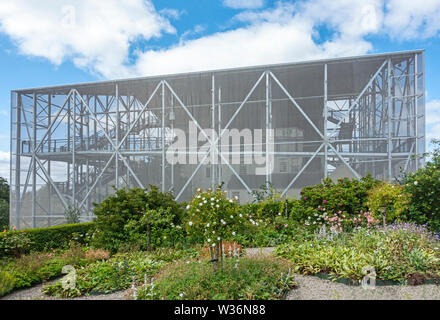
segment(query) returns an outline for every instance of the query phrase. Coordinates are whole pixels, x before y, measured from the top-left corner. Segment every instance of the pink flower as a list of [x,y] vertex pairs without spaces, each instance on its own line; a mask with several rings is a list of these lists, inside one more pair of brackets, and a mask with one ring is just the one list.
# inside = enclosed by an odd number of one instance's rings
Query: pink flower
[[326,204],[328,202],[325,200],[323,200],[323,203]]

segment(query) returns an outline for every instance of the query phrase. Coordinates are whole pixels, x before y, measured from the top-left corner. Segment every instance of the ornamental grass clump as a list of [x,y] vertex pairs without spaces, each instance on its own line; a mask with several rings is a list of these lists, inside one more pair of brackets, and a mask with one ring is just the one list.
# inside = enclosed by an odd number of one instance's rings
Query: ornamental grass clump
[[214,189],[203,190],[198,189],[195,195],[186,207],[186,214],[185,227],[189,235],[199,238],[210,247],[211,261],[218,265],[219,257],[221,262],[223,257],[222,250],[222,241],[227,240],[234,240],[240,227],[245,221],[244,215],[238,212],[238,204],[236,198],[226,198],[226,192],[221,191],[221,186]]

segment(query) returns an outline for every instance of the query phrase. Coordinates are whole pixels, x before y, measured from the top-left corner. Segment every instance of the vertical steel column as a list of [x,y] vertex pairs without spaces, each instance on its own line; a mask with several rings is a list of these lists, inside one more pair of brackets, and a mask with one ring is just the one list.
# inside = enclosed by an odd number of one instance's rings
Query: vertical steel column
[[[22,98],[21,94],[17,94],[16,115],[16,146],[15,169],[15,213],[16,217],[15,225],[17,229],[20,229],[20,214],[21,208],[20,204],[21,198],[21,190],[20,185],[21,181],[21,161],[20,163],[21,155],[21,109],[23,108],[22,103]],[[10,217],[10,222],[12,222],[12,214]],[[12,113],[11,116],[12,119]],[[12,131],[12,125],[11,128]]]
[[162,192],[165,192],[165,143],[165,84],[166,83],[162,82],[162,140],[162,188]]
[[[215,132],[215,76],[216,75],[212,74],[212,79],[211,98],[212,102],[211,109],[211,124],[212,132]],[[211,146],[210,150],[211,154],[211,186],[214,191],[215,183],[215,151],[214,153],[215,148],[214,143],[213,145],[215,137],[211,136]]]
[[[89,153],[90,149],[90,123],[89,125],[90,119],[90,111],[86,109],[86,122],[87,126],[86,135],[87,139],[86,144],[86,148]],[[88,195],[89,193],[90,174],[90,170],[89,157],[87,154],[86,163],[86,189],[85,194]],[[88,218],[90,215],[90,195],[89,195],[86,202],[87,214]],[[92,97],[93,96],[87,96],[87,103],[90,107],[90,101]]]
[[392,100],[391,93],[391,87],[392,83],[391,72],[391,58],[388,58],[387,69],[388,76],[387,83],[387,93],[388,115],[388,178],[391,183],[392,177],[392,157],[391,150],[392,152],[391,125],[391,116],[392,118],[391,105]]
[[[130,94],[131,93],[127,92],[126,107],[126,128],[130,128],[131,126],[131,105]],[[130,185],[130,171],[126,169],[126,185],[129,189]],[[130,137],[128,136],[125,143],[127,151],[128,150],[130,150]],[[129,164],[131,159],[130,156],[127,156],[128,162]],[[136,139],[134,142],[134,150],[136,150]],[[122,132],[123,136],[125,134],[124,129]],[[139,115],[140,118],[143,115]]]
[[271,141],[270,136],[273,134],[271,133],[272,127],[272,121],[271,98],[271,91],[270,84],[271,86],[269,71],[266,71],[266,170],[266,182],[272,183],[272,176],[271,171],[270,173],[268,169],[272,167],[271,160],[269,153],[269,141]]
[[73,117],[72,122],[73,126],[72,149],[72,170],[73,174],[72,181],[72,206],[76,207],[75,206],[76,202],[76,188],[77,178],[76,173],[77,175],[76,156],[76,91],[74,91],[73,96]]
[[418,65],[417,67],[418,62],[417,57],[417,53],[415,53],[414,56],[414,98],[415,128],[415,168],[417,171],[419,162],[418,155],[418,83],[417,85],[418,77]]
[[[49,214],[48,221],[48,225],[50,228],[51,224],[51,217],[50,219],[51,213],[51,209],[52,191],[52,187],[51,183],[48,183],[48,216]],[[48,128],[50,128],[51,124],[51,95],[49,92],[48,97],[48,113],[47,111],[48,117]],[[50,154],[51,150],[51,133],[52,135],[51,129],[48,133],[48,151]],[[48,166],[48,175],[51,176],[51,160],[47,160]]]
[[[71,148],[70,144],[71,140],[71,102],[72,96],[70,96],[68,100],[67,107],[67,151],[70,152],[71,152]],[[66,193],[67,195],[67,191],[70,187],[71,176],[70,175],[70,168],[71,166],[69,162],[67,162],[67,180]]]
[[36,226],[36,165],[37,165],[35,157],[36,157],[37,133],[36,135],[37,125],[37,103],[36,99],[37,95],[34,91],[33,98],[33,144],[32,151],[33,149],[32,160],[32,214],[32,225],[34,229]]
[[[219,136],[217,140],[217,146],[218,154],[217,158],[218,164],[217,163],[218,169],[218,185],[221,185],[222,181],[222,168],[220,152],[221,152],[221,141],[220,136]],[[222,131],[221,120],[221,89],[219,86],[218,93],[218,135],[222,134],[221,133]]]
[[[174,97],[175,96],[171,95],[171,108],[172,118],[170,119],[171,121],[171,128],[172,136],[174,136],[174,121],[175,117],[174,108]],[[171,185],[170,190],[172,190],[174,194],[174,162],[172,162],[171,165]]]
[[120,123],[119,106],[119,95],[118,84],[116,84],[116,89],[115,87],[116,93],[115,92],[116,98],[116,121],[115,140],[116,150],[113,151],[116,153],[115,160],[115,185],[116,189],[119,189],[119,138],[119,127]]
[[328,81],[327,64],[325,64],[324,67],[324,101],[323,112],[324,120],[323,133],[325,141],[323,142],[325,143],[324,148],[324,178],[328,178],[328,141],[327,128],[328,106]]
[[[423,118],[424,126],[423,124],[424,131],[423,135],[424,147],[424,152],[426,148],[426,113],[425,94],[426,87],[425,84],[425,58],[424,53],[423,51],[422,60],[422,88],[421,95],[423,98]],[[422,157],[421,161],[423,166],[425,164],[425,160]]]

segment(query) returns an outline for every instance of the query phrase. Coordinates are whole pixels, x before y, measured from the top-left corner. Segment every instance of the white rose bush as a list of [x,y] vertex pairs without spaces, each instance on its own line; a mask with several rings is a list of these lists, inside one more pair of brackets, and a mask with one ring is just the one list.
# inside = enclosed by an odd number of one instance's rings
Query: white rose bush
[[198,189],[186,208],[186,219],[185,226],[188,234],[203,239],[205,244],[210,247],[211,261],[214,262],[222,261],[222,241],[227,240],[234,240],[240,228],[245,222],[244,216],[238,214],[238,203],[236,198],[228,199],[226,191],[222,191],[221,187],[216,187],[214,190],[210,189],[206,190]]

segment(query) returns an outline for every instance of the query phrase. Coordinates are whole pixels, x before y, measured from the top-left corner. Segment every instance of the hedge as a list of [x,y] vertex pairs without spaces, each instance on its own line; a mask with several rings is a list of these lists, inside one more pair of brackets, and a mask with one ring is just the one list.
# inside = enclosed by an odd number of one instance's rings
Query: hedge
[[[31,241],[31,245],[28,251],[42,251],[53,248],[64,248],[68,246],[69,242],[72,238],[72,234],[83,235],[78,238],[83,238],[86,233],[93,232],[95,225],[94,221],[87,223],[69,224],[51,227],[30,229],[13,231],[1,232],[0,235],[0,249],[3,248],[3,239],[8,236],[15,233],[23,233],[28,236]],[[0,250],[0,256],[4,255],[3,250]]]

